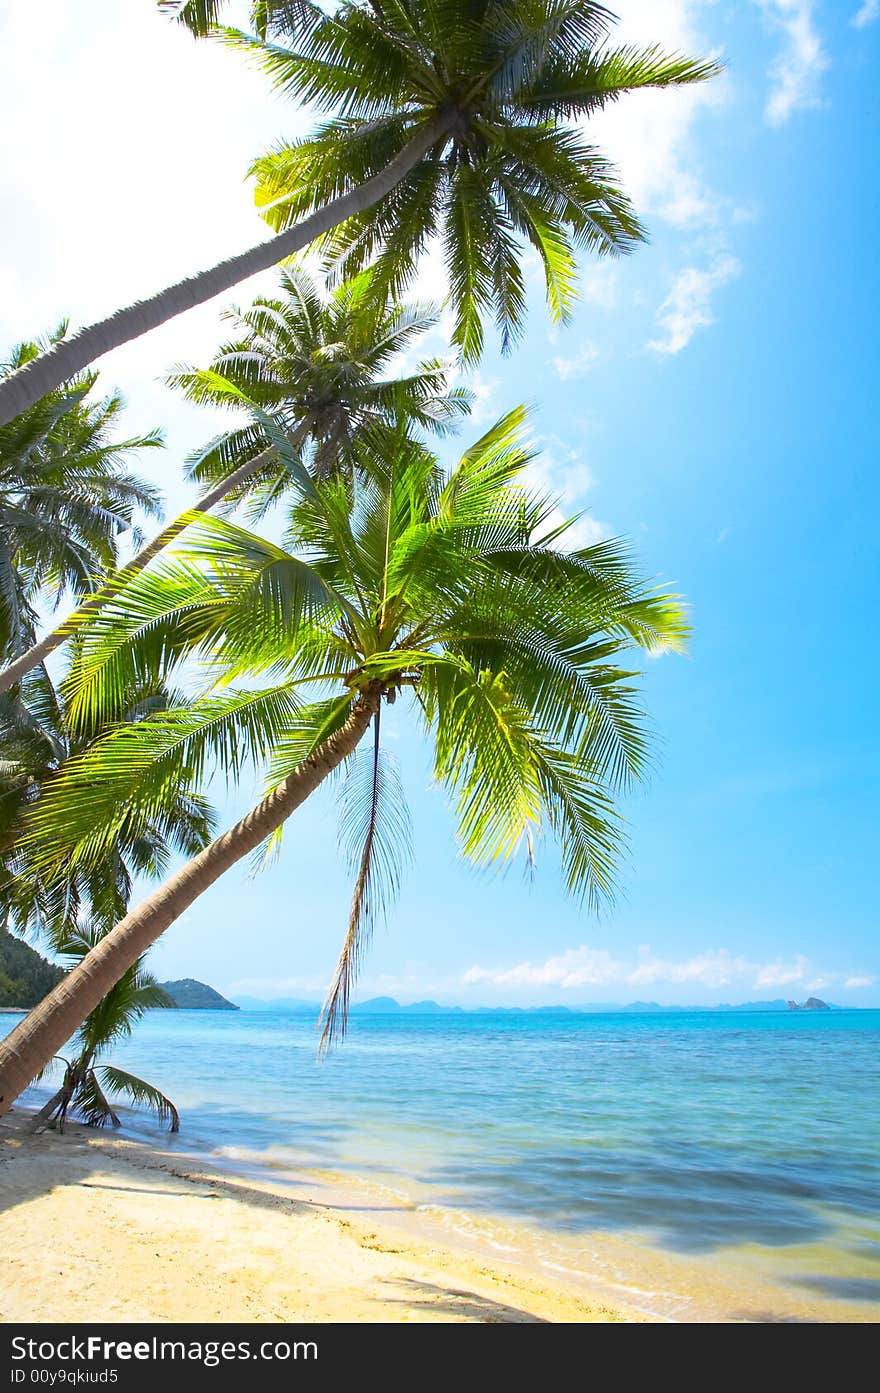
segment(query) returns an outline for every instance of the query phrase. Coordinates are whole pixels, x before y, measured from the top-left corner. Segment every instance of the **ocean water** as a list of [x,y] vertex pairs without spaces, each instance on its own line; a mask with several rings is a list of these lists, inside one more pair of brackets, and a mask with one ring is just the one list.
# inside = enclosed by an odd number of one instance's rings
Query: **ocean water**
[[[182,1131],[170,1144],[226,1164],[292,1177],[309,1171],[353,1177],[445,1221],[455,1231],[582,1281],[637,1294],[641,1308],[671,1319],[877,1319],[880,1300],[880,1011],[793,1013],[367,1015],[354,1017],[346,1043],[325,1060],[317,1059],[315,1021],[282,1013],[152,1012],[111,1058],[163,1087],[182,1111]],[[140,1135],[159,1136],[158,1128],[126,1112],[126,1123]]]

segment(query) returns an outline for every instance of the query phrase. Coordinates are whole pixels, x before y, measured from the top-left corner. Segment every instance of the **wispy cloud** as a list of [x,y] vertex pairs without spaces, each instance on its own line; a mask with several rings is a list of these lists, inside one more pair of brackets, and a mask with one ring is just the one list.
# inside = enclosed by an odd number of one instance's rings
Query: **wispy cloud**
[[[640,211],[652,220],[659,218],[682,230],[699,229],[718,221],[720,200],[702,179],[695,130],[698,115],[705,109],[722,105],[727,100],[728,85],[724,79],[671,90],[638,92],[590,120],[590,134],[621,170],[624,185]],[[702,9],[697,0],[619,0],[611,7],[620,18],[613,35],[615,43],[643,45],[647,37],[669,51],[705,54],[712,48],[701,29]]]
[[599,360],[601,355],[598,346],[591,342],[585,342],[573,354],[567,357],[557,356],[552,360],[555,371],[561,380],[566,381],[582,377],[589,373]]
[[540,440],[541,451],[529,465],[527,471],[527,484],[552,498],[559,499],[559,506],[553,507],[546,521],[547,532],[554,530],[566,519],[577,517],[560,541],[559,545],[567,550],[574,550],[592,545],[612,534],[613,529],[606,523],[583,511],[585,495],[596,484],[588,465],[579,451],[569,446],[557,436],[550,436]]
[[682,958],[658,956],[648,947],[641,947],[635,957],[614,956],[609,950],[581,944],[540,962],[524,961],[511,966],[495,968],[474,965],[463,974],[462,985],[524,990],[555,989],[566,991],[594,987],[642,988],[663,985],[681,985],[712,990],[733,987],[762,990],[806,985],[806,990],[818,990],[834,985],[847,989],[871,986],[875,979],[867,974],[848,975],[831,971],[817,973],[816,966],[803,954],[787,960],[780,957],[761,963],[723,948],[711,949]]
[[626,976],[627,983],[636,986],[664,983],[690,983],[712,988],[723,987],[749,975],[750,966],[746,959],[732,954],[726,949],[710,950],[683,960],[657,958],[649,949],[641,949],[639,957],[639,962]]
[[[765,108],[765,118],[771,126],[784,125],[795,111],[820,106],[822,101],[819,85],[820,76],[829,63],[814,23],[814,0],[756,0],[770,25],[784,35],[782,49],[769,70],[771,88]],[[869,5],[877,0],[866,0]]]
[[657,352],[673,355],[682,351],[699,330],[711,326],[715,321],[712,303],[715,292],[740,274],[741,266],[737,258],[729,254],[721,254],[710,268],[685,267],[678,274],[669,293],[657,311],[657,320],[662,332],[661,336],[649,342],[648,347]]
[[804,956],[798,956],[794,961],[787,963],[779,959],[769,963],[759,970],[755,979],[755,986],[759,988],[764,987],[777,987],[794,985],[805,980],[810,971],[810,963]]
[[864,2],[853,17],[851,22],[853,26],[860,29],[868,26],[874,22],[880,15],[880,0],[864,0]]
[[463,974],[463,984],[470,985],[486,983],[502,987],[551,987],[565,989],[606,984],[623,980],[624,965],[605,950],[593,950],[582,944],[579,948],[571,949],[540,964],[526,962],[504,969],[489,969],[474,965]]
[[472,377],[463,379],[473,395],[473,402],[470,418],[475,425],[491,424],[503,414],[503,408],[499,401],[498,392],[500,385],[498,378],[485,378],[476,372]]
[[580,280],[580,297],[586,302],[607,309],[613,308],[617,301],[619,281],[619,267],[612,262],[607,260],[592,264],[587,264],[582,270]]

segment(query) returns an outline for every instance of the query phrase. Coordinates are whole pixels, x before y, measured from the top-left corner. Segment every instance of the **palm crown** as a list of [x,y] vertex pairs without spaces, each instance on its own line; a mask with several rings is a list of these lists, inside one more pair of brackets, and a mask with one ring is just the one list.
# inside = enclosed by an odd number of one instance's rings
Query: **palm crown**
[[[648,49],[612,48],[605,43],[614,17],[589,0],[369,0],[368,6],[349,0],[328,14],[309,0],[255,0],[250,9],[256,36],[224,29],[227,41],[256,55],[284,90],[332,115],[311,137],[281,146],[255,163],[257,197],[277,235],[92,324],[0,384],[0,422],[6,421],[109,350],[318,242],[346,275],[375,260],[377,278],[395,291],[412,276],[421,251],[436,232],[443,243],[456,319],[454,339],[467,359],[481,349],[483,315],[492,307],[505,346],[522,325],[525,300],[521,250],[530,241],[544,265],[551,311],[564,318],[574,295],[576,245],[607,253],[627,251],[644,236],[613,172],[583,132],[583,123],[626,92],[704,80],[717,65]],[[216,33],[223,0],[168,5],[196,34]]]
[[492,309],[505,346],[522,325],[525,302],[521,247],[527,241],[542,258],[551,313],[565,318],[573,299],[576,278],[575,245],[600,253],[627,252],[645,235],[615,176],[583,129],[590,117],[628,91],[700,81],[717,71],[714,64],[661,53],[655,48],[611,48],[605,43],[614,18],[603,6],[584,0],[372,0],[368,6],[348,1],[327,14],[307,4],[259,5],[262,31],[275,41],[226,29],[227,41],[253,52],[284,92],[333,114],[311,137],[280,145],[254,164],[258,199],[272,228],[282,229],[372,178],[414,141],[427,141],[427,151],[374,208],[365,208],[326,233],[323,243],[327,254],[349,272],[370,263],[396,293],[409,279],[425,246],[436,233],[442,239],[456,321],[454,339],[468,359],[481,352],[483,314]]
[[[302,268],[287,267],[280,274],[280,296],[258,297],[248,309],[230,311],[226,316],[235,326],[236,336],[221,347],[207,370],[180,369],[168,379],[194,402],[240,408],[240,391],[273,415],[314,474],[322,476],[337,468],[352,472],[360,451],[370,449],[381,455],[389,434],[402,422],[440,434],[452,428],[467,409],[471,395],[463,388],[448,390],[446,365],[436,358],[407,373],[398,366],[420,337],[437,322],[438,312],[432,306],[390,304],[375,292],[370,271],[364,272],[325,297]],[[191,459],[190,474],[204,484],[225,478],[245,461],[271,450],[271,442],[258,422],[222,435]],[[256,515],[291,483],[286,467],[274,454],[247,486],[248,493],[258,484]]]
[[366,935],[393,882],[408,830],[400,793],[380,746],[381,707],[402,692],[409,695],[434,747],[435,778],[451,795],[464,854],[480,865],[507,861],[545,829],[558,838],[569,890],[596,898],[610,893],[621,835],[613,791],[643,770],[647,745],[632,673],[620,665],[627,648],[681,645],[686,627],[678,602],[639,581],[620,543],[606,542],[570,553],[562,550],[566,528],[549,531],[551,501],[530,491],[522,475],[531,455],[521,439],[522,410],[502,419],[445,474],[428,451],[403,437],[386,467],[354,483],[339,476],[315,483],[288,450],[288,464],[298,483],[288,551],[223,521],[207,518],[189,531],[183,549],[140,576],[84,633],[69,696],[74,719],[94,721],[137,674],[154,677],[176,661],[200,656],[211,665],[212,688],[193,704],[112,733],[66,770],[35,807],[26,841],[38,866],[93,859],[115,834],[121,808],[145,817],[166,798],[167,783],[200,776],[211,757],[235,773],[249,756],[262,763],[274,788],[350,724],[353,711],[366,710],[356,739],[373,723],[373,743],[361,796],[348,795],[345,831],[356,876],[351,918],[327,1006],[326,1035],[343,1020],[353,974]]
[[126,691],[117,710],[96,727],[81,720],[73,727],[66,703],[41,666],[28,674],[17,688],[0,695],[0,849],[0,908],[8,925],[23,933],[39,933],[58,951],[67,952],[66,944],[76,939],[85,916],[94,934],[106,933],[126,911],[136,877],[158,877],[166,871],[172,854],[194,855],[209,840],[214,824],[210,805],[185,779],[167,784],[161,805],[155,803],[148,817],[119,816],[114,837],[105,839],[98,857],[55,869],[47,878],[31,865],[26,847],[19,836],[23,814],[58,777],[68,760],[77,760],[118,721],[129,726],[169,708],[177,700],[160,684],[141,684]]
[[[436,323],[437,311],[431,307],[392,304],[374,292],[371,273],[364,272],[326,298],[302,268],[283,271],[279,298],[260,297],[248,310],[230,312],[240,335],[221,349],[208,370],[180,369],[168,379],[196,402],[238,407],[241,390],[272,411],[293,446],[317,473],[354,468],[355,446],[381,453],[389,425],[402,422],[441,434],[452,428],[468,406],[471,394],[462,388],[447,390],[447,367],[436,358],[408,373],[400,364],[419,336]],[[182,532],[194,512],[250,497],[252,516],[259,517],[288,486],[288,472],[258,424],[223,433],[190,459],[190,475],[206,486],[192,509],[177,517],[127,562],[123,574],[105,576],[99,592],[90,595],[75,612],[36,642],[22,624],[14,660],[0,671],[1,694],[86,624],[108,597]],[[77,405],[86,379],[72,398],[56,392],[0,432],[0,450],[5,437],[31,441],[41,421],[60,434],[58,412]],[[47,499],[62,520],[76,503],[89,457],[83,440],[77,439],[64,466],[70,477],[70,497]],[[125,501],[137,481],[112,472],[106,485],[107,507],[97,521],[110,525],[114,500]],[[13,488],[21,491],[23,447],[19,445],[6,466]],[[65,544],[71,530],[48,528],[40,542],[46,552]],[[80,409],[75,418],[81,436],[107,428]],[[117,398],[104,403],[105,418],[117,409]],[[116,453],[149,441],[117,444]],[[38,435],[42,464],[47,445]],[[67,414],[62,429],[73,438]]]
[[[159,496],[155,488],[128,470],[126,457],[134,451],[162,444],[160,432],[122,440],[115,435],[124,403],[118,394],[89,399],[98,377],[90,372],[51,394],[0,429],[0,651],[11,657],[33,640],[34,622],[33,604],[42,596],[57,604],[66,591],[78,594],[96,588],[103,572],[115,566],[120,535],[126,532],[138,543],[137,514],[159,515]],[[17,345],[0,369],[0,379],[35,358],[45,345],[34,341]],[[65,336],[64,324],[48,341],[57,342]]]

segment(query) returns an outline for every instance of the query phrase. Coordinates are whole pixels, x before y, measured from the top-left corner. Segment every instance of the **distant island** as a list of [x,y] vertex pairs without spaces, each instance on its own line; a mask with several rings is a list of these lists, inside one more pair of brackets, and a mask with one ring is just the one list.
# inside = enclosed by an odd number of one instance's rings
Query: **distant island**
[[809,997],[802,1005],[792,1000],[786,1002],[787,1009],[795,1011],[805,1011],[828,1010],[832,1009],[830,1005],[820,999],[813,997]]
[[[0,928],[0,1012],[9,1013],[29,1009],[38,1004],[64,976],[64,970],[46,959],[21,939]],[[188,978],[158,984],[168,997],[167,1008],[237,1011],[240,1007],[226,998],[209,985],[194,979]]]
[[170,1008],[189,1009],[221,1010],[238,1011],[240,1007],[223,996],[210,986],[195,979],[188,978],[160,983],[160,987],[170,999]]
[[[705,1006],[663,1005],[655,1002],[611,1003],[597,1003],[524,1007],[442,1005],[432,1000],[425,1000],[404,1004],[389,996],[380,996],[351,1004],[352,1016],[385,1014],[428,1015],[504,1013],[514,1015],[532,1014],[555,1015],[572,1015],[618,1013],[668,1014],[701,1011],[716,1013],[783,1012],[789,1009],[835,1009],[830,1005],[813,998],[802,1007],[782,999]],[[287,997],[270,999],[239,995],[239,1006],[246,1011],[277,1012],[312,1015],[321,1008],[319,1001]]]
[[21,939],[12,935],[6,929],[0,929],[0,1010],[11,1011],[30,1008],[35,1005],[60,981],[64,974],[62,969],[48,961]]

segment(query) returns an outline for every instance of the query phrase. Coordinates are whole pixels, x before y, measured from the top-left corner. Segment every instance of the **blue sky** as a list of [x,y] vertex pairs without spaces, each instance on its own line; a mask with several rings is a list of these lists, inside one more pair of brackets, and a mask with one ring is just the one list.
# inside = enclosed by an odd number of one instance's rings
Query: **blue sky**
[[[490,346],[476,376],[477,418],[462,439],[520,400],[535,403],[541,477],[569,509],[588,508],[583,535],[628,535],[650,573],[674,583],[690,601],[695,634],[689,656],[649,662],[643,682],[658,741],[651,783],[626,803],[632,843],[617,907],[597,920],[564,899],[552,847],[541,847],[537,877],[476,875],[459,861],[442,795],[430,786],[428,756],[398,704],[391,734],[414,811],[416,858],[397,908],[370,951],[361,992],[465,1002],[714,1001],[817,994],[855,1005],[880,1004],[875,858],[878,745],[874,720],[877,444],[876,71],[880,5],[806,0],[618,0],[623,38],[723,55],[728,70],[710,89],[641,97],[603,118],[596,138],[617,159],[653,240],[627,262],[584,265],[583,301],[570,328],[552,330],[537,293],[525,341],[506,361]],[[0,18],[0,114],[18,136],[0,178],[0,339],[5,342],[45,329],[64,312],[80,323],[262,235],[242,175],[251,155],[306,123],[232,53],[192,43],[156,15],[149,0],[122,7],[113,0],[47,1],[39,35],[18,8]],[[167,934],[152,955],[159,976],[198,976],[234,993],[320,997],[344,930],[349,884],[337,850],[334,798],[321,796],[288,825],[281,864],[253,881],[233,871]],[[178,461],[214,428],[211,418],[179,403],[158,379],[175,361],[202,361],[218,338],[220,305],[210,305],[111,357],[105,374],[128,394],[131,426],[165,425],[169,446],[155,472],[173,509],[185,502]],[[77,96],[76,159],[62,154]],[[421,289],[443,293],[436,264],[427,264]],[[255,792],[255,783],[230,798],[229,815]],[[267,279],[240,288],[243,301]]]

